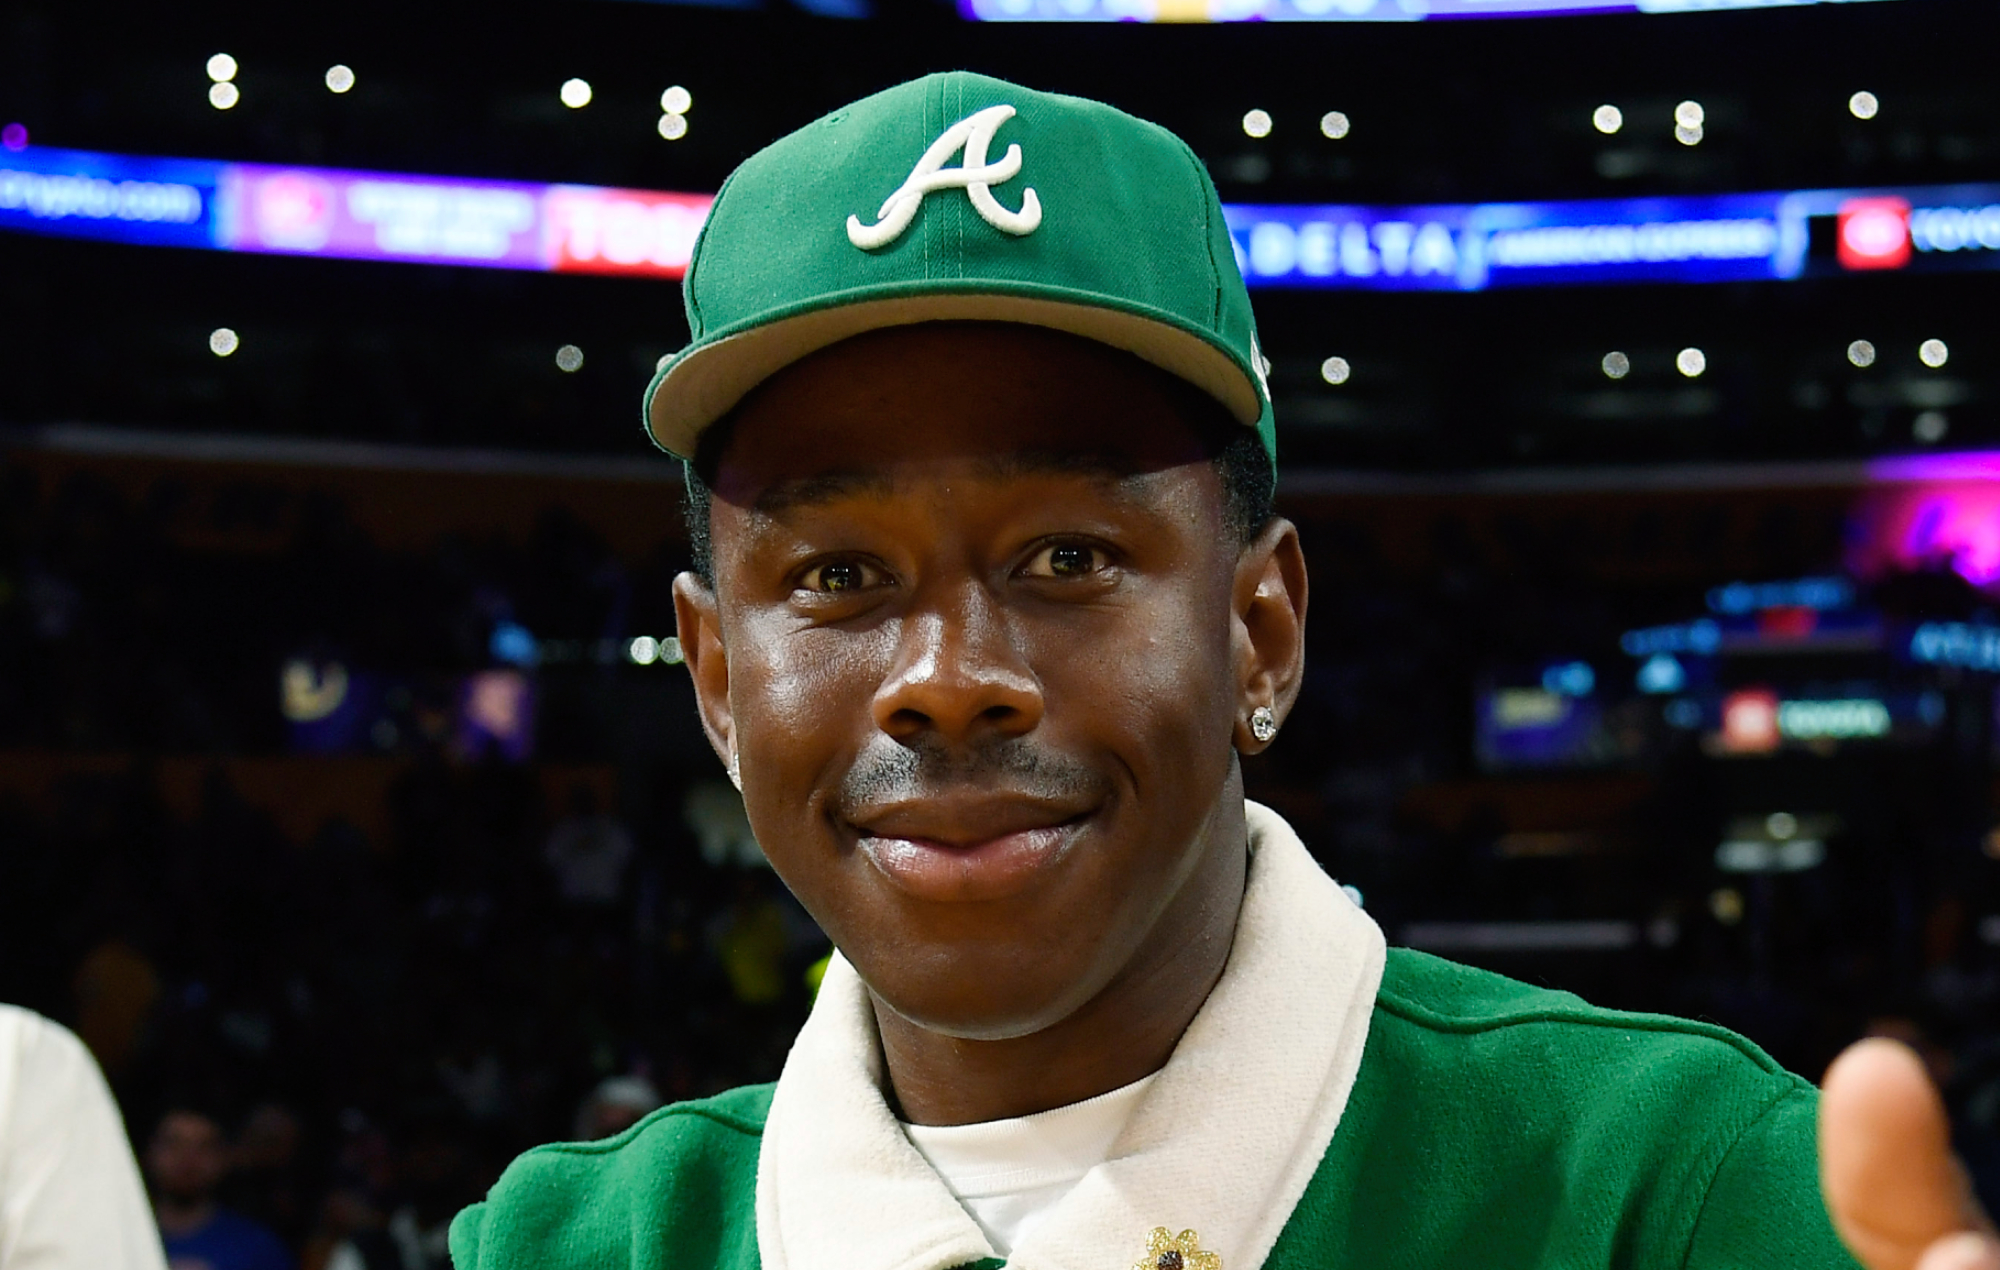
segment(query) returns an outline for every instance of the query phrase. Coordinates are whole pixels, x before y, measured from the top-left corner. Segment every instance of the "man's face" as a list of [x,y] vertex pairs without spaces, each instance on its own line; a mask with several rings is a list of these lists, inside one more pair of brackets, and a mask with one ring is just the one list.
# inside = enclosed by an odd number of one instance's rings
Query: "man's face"
[[1060,1022],[1122,976],[1165,966],[1222,904],[1232,924],[1244,848],[1240,782],[1234,749],[1253,660],[1239,615],[1245,554],[1226,524],[1220,479],[1171,381],[1130,358],[1082,340],[1019,326],[942,324],[872,333],[792,365],[745,402],[713,479],[714,592],[685,575],[677,588],[680,625],[708,727],[721,752],[737,756],[751,825],[774,866],[890,1010],[931,1031],[981,1040],[1024,1035]]
[[206,1116],[192,1112],[172,1112],[162,1119],[151,1140],[147,1155],[147,1165],[157,1191],[165,1198],[182,1203],[198,1203],[211,1196],[228,1168],[225,1147],[219,1126]]

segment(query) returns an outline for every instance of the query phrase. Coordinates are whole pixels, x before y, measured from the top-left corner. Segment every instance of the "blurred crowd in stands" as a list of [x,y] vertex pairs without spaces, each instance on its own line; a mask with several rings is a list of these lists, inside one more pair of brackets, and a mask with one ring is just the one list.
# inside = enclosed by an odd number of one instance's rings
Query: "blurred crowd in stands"
[[213,1199],[270,1229],[308,1264],[342,1269],[444,1265],[441,1222],[481,1193],[510,1155],[538,1141],[608,1136],[662,1103],[774,1076],[808,999],[807,971],[828,947],[765,868],[708,865],[685,826],[627,825],[579,785],[568,807],[544,808],[522,770],[495,763],[458,771],[438,762],[414,765],[394,789],[393,838],[379,847],[339,820],[304,842],[289,842],[217,772],[192,823],[177,823],[146,788],[144,769],[64,780],[53,816],[0,811],[0,954],[8,996],[70,1022],[98,1056],[122,1101],[170,1236],[203,1230]]
[[177,823],[147,790],[144,769],[64,780],[53,816],[0,812],[0,957],[7,996],[71,1023],[98,1056],[122,1102],[170,1237],[202,1231],[213,1199],[270,1229],[309,1266],[442,1267],[442,1222],[481,1192],[511,1155],[538,1141],[607,1136],[666,1101],[774,1076],[807,1001],[807,971],[828,949],[767,869],[707,865],[684,826],[629,825],[596,807],[586,785],[567,808],[543,808],[521,770],[494,764],[458,771],[438,762],[415,765],[395,788],[393,839],[379,847],[339,820],[304,842],[288,842],[217,773],[192,823]]
[[[640,565],[621,560],[575,516],[552,510],[515,538],[451,539],[406,552],[372,543],[333,499],[305,498],[283,532],[249,549],[189,533],[170,477],[138,487],[0,465],[0,751],[42,775],[0,778],[0,996],[68,1023],[87,1041],[119,1095],[170,1248],[223,1269],[422,1270],[446,1265],[443,1226],[529,1144],[613,1134],[660,1104],[776,1076],[828,943],[760,860],[737,802],[703,743],[679,672],[589,652],[673,629],[668,588],[683,550],[671,541]],[[1735,882],[1733,915],[1709,860],[1727,785],[1691,751],[1642,771],[1549,777],[1531,791],[1540,826],[1470,759],[1471,695],[1484,665],[1614,643],[1622,620],[1661,608],[1659,588],[1617,594],[1454,560],[1422,580],[1370,565],[1365,534],[1321,525],[1307,534],[1318,572],[1306,699],[1249,786],[1294,819],[1333,873],[1358,887],[1395,942],[1413,921],[1632,918],[1647,932],[1638,945],[1595,954],[1452,953],[1620,1005],[1709,1017],[1744,1031],[1808,1076],[1843,1042],[1870,1029],[1911,1039],[1951,1091],[1969,1156],[1990,1199],[2000,1192],[1999,861],[1979,856],[1993,774],[1918,757],[1888,771],[1880,799],[1924,804],[1923,774],[1973,784],[1950,816],[1891,815],[1862,843],[1910,842],[1804,876]],[[245,784],[233,759],[295,750],[278,700],[281,666],[303,652],[414,679],[490,669],[501,621],[583,654],[532,665],[542,704],[531,758],[457,750],[449,728],[408,727],[370,742],[365,757],[387,766],[379,803],[299,820]],[[197,763],[193,798],[163,797],[161,763]]]

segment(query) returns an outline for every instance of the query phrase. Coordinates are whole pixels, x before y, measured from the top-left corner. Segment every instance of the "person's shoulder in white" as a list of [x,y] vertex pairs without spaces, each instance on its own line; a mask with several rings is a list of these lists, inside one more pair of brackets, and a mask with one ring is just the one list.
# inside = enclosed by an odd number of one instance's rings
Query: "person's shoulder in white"
[[166,1270],[162,1247],[120,1114],[91,1054],[70,1031],[34,1013],[0,1004],[0,1270]]

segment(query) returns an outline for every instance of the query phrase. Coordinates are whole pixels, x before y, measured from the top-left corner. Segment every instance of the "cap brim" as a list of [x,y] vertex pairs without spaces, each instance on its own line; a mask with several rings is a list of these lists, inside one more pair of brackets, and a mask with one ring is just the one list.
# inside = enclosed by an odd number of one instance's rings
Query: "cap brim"
[[1209,394],[1247,426],[1257,426],[1263,411],[1261,393],[1249,374],[1222,348],[1190,330],[1163,319],[1127,310],[1047,297],[987,292],[949,292],[855,300],[783,317],[689,349],[660,368],[647,393],[647,424],[654,442],[670,453],[691,459],[701,433],[765,379],[791,363],[842,340],[871,330],[936,321],[1005,321],[1062,331],[1124,350],[1187,381]]

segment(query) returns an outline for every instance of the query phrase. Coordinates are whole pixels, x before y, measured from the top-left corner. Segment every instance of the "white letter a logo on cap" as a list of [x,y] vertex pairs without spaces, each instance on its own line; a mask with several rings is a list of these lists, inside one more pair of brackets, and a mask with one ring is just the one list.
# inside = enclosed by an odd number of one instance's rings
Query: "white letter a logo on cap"
[[[947,129],[931,144],[903,184],[881,205],[875,226],[865,226],[851,214],[846,223],[848,237],[855,246],[869,251],[888,245],[906,232],[927,194],[962,187],[978,215],[997,230],[1016,236],[1032,233],[1041,222],[1041,207],[1034,188],[1024,188],[1020,211],[1009,211],[996,200],[989,186],[1012,179],[1022,168],[1022,151],[1018,144],[1010,145],[1003,158],[988,164],[987,151],[1001,123],[1016,114],[1014,106],[1002,104],[983,109]],[[945,168],[945,161],[963,148],[962,166]]]

